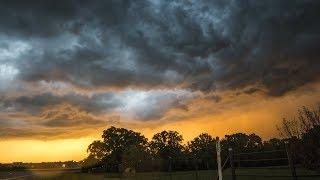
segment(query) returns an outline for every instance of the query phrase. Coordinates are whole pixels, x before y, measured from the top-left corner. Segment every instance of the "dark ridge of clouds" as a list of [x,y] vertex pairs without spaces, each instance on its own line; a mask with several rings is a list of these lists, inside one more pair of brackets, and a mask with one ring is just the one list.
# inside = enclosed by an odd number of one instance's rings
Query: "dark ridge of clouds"
[[11,139],[35,139],[43,141],[48,140],[71,138],[85,137],[91,134],[95,134],[95,131],[97,128],[101,128],[101,126],[87,129],[82,126],[78,127],[74,127],[62,128],[56,127],[52,128],[38,127],[37,129],[25,127],[17,127],[19,128],[13,127],[14,128],[10,127],[9,128],[5,127],[0,127],[0,140]]
[[125,88],[130,86],[156,88],[161,86],[190,88],[195,90],[210,91],[217,89],[237,89],[256,84],[260,84],[266,88],[270,96],[280,96],[318,78],[320,66],[319,60],[320,26],[318,22],[320,15],[320,2],[316,0],[304,1],[278,1],[274,0],[268,1],[243,0],[237,1],[170,1],[151,0],[135,1],[126,0],[110,1],[24,1],[1,1],[0,12],[0,35],[12,41],[20,40],[32,47],[10,62],[19,70],[18,78],[27,81],[65,81],[84,88],[112,87]]
[[105,125],[107,125],[107,122],[97,118],[83,111],[79,111],[77,108],[70,106],[66,105],[68,106],[63,106],[62,108],[46,110],[45,112],[42,112],[41,117],[44,121],[46,121],[41,124],[42,125],[49,127],[64,127],[81,126],[85,125],[87,127],[93,126],[97,127]]
[[250,95],[255,93],[261,91],[261,89],[254,87],[247,89],[243,91],[245,94],[249,94]]
[[94,113],[103,112],[103,111],[107,112],[116,107],[119,106],[121,102],[119,102],[112,96],[115,94],[110,93],[96,94],[90,97],[73,93],[66,94],[61,96],[50,93],[41,94],[32,96],[21,96],[4,100],[3,104],[4,108],[11,107],[16,110],[26,111],[33,114],[33,113],[37,114],[37,113],[41,112],[42,108],[57,106],[65,103],[79,108],[85,111]]
[[[166,113],[172,109],[180,109],[188,111],[187,102],[197,96],[185,91],[180,92],[178,91],[131,91],[127,91],[114,93],[115,92],[103,93],[97,93],[90,96],[73,93],[69,93],[64,95],[58,95],[51,93],[47,93],[30,96],[21,96],[9,98],[3,98],[1,101],[1,106],[0,110],[3,112],[24,112],[31,115],[40,116],[44,119],[47,120],[46,125],[51,126],[65,123],[66,127],[70,121],[64,121],[71,119],[77,119],[77,123],[91,124],[96,122],[95,118],[90,117],[86,114],[82,117],[81,115],[87,112],[97,116],[115,113],[135,119],[135,120],[144,121],[160,119],[166,115]],[[60,106],[64,107],[67,106],[67,108],[59,109]],[[76,108],[80,111],[74,111],[73,108]],[[50,111],[47,109],[53,109]]]
[[56,130],[40,129],[39,128],[36,130],[32,128],[6,128],[0,127],[0,139],[11,138],[27,138],[25,137],[32,138],[38,138],[44,140],[49,138],[58,137],[65,134],[67,133],[65,131],[54,129]]
[[[18,115],[18,119],[13,112],[12,116],[8,114],[6,119],[2,118],[0,120],[0,138],[25,138],[50,139],[65,137],[84,136],[79,132],[84,129],[94,129],[108,126],[112,123],[115,123],[107,119],[103,119],[102,117],[95,116],[89,113],[82,111],[75,107],[69,105],[63,104],[43,111],[38,116],[25,114],[24,116]],[[16,114],[20,114],[17,111]]]

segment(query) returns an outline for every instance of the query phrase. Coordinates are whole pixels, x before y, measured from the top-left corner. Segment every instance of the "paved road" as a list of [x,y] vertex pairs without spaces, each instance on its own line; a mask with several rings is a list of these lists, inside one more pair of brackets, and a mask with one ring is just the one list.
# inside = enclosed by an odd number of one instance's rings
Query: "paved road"
[[14,180],[27,179],[31,179],[32,177],[43,176],[53,176],[59,174],[72,173],[76,173],[81,171],[78,169],[67,169],[69,170],[63,169],[33,169],[33,170],[15,171],[0,171],[0,180]]
[[6,172],[0,172],[0,179],[3,180],[5,179],[8,180],[20,178],[20,179],[24,177],[24,178],[28,177],[33,176],[33,173],[29,171],[12,171],[8,172],[4,171]]

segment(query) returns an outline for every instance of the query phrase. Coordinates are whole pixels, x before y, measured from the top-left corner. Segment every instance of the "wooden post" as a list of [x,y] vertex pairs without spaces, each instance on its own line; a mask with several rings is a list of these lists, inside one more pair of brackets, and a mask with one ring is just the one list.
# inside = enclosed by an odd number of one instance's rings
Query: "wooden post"
[[198,164],[197,160],[195,160],[195,164],[196,174],[196,180],[200,179],[199,178],[198,169]]
[[291,171],[292,177],[293,180],[297,180],[296,170],[294,164],[292,157],[293,157],[290,149],[288,145],[290,143],[286,142],[285,143],[285,147],[287,155],[289,166]]
[[222,174],[221,159],[221,150],[219,137],[216,137],[216,145],[217,157],[218,173],[218,180],[222,180]]
[[235,168],[234,163],[234,158],[233,149],[231,148],[227,149],[229,150],[229,155],[230,165],[232,177],[232,180],[236,180]]
[[154,160],[152,157],[151,162],[151,170],[152,178],[155,179],[154,170]]
[[172,180],[172,163],[171,158],[170,156],[169,163],[169,172],[170,180]]

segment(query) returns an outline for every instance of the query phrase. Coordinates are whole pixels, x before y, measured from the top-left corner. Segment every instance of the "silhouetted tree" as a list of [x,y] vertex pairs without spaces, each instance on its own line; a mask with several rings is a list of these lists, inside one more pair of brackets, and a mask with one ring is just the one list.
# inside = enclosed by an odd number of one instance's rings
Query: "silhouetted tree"
[[285,138],[289,139],[294,138],[302,138],[303,133],[304,134],[309,133],[309,138],[319,138],[320,136],[320,130],[319,132],[318,128],[320,125],[320,105],[318,105],[317,109],[313,110],[308,108],[304,106],[300,109],[298,109],[298,116],[297,118],[289,119],[284,118],[281,124],[277,128],[284,139]]
[[98,160],[100,160],[106,156],[107,155],[106,144],[103,142],[99,140],[95,140],[97,141],[94,141],[88,146],[87,151],[89,154],[91,156]]
[[213,158],[213,157],[216,153],[216,142],[214,138],[208,134],[206,133],[202,133],[191,141],[189,142],[188,143],[187,148],[188,152],[192,157],[200,159],[204,159]]
[[276,138],[272,138],[272,139],[263,142],[263,150],[268,151],[278,150],[282,150],[286,148],[285,147],[284,140]]
[[320,105],[318,105],[317,109],[310,109],[306,107],[302,107],[302,108],[298,110],[298,114],[297,118],[291,119],[283,119],[281,125],[277,127],[280,133],[290,144],[291,151],[295,154],[295,159],[300,162],[307,167],[315,169],[320,169],[320,140],[319,142],[320,136]]
[[205,169],[208,169],[213,166],[211,165],[215,166],[216,152],[216,142],[214,138],[208,134],[207,133],[203,133],[193,139],[192,141],[188,142],[186,149],[188,154],[191,158],[196,160],[197,165]]
[[122,168],[131,167],[131,168],[136,166],[138,162],[139,162],[150,156],[147,150],[148,140],[144,136],[137,132],[123,128],[117,128],[113,126],[105,130],[104,129],[102,136],[103,140],[93,141],[88,147],[87,151],[89,155],[83,162],[83,167],[86,168],[102,166],[107,167],[111,166],[112,171],[118,171]]
[[232,147],[234,151],[235,152],[239,153],[244,152],[250,152],[259,151],[262,149],[262,145],[263,146],[261,137],[255,134],[251,134],[249,135],[242,133],[238,133],[230,135],[225,135],[225,138],[221,141],[222,147],[226,152],[228,148],[228,147]]
[[115,161],[120,163],[122,159],[125,152],[127,152],[131,149],[137,149],[137,151],[141,151],[142,152],[146,151],[147,143],[148,143],[147,138],[144,137],[144,136],[137,132],[123,128],[121,128],[111,127],[103,131],[103,136],[102,134],[103,142],[105,145],[105,152],[108,157],[109,155],[109,160]]
[[97,159],[94,155],[90,154],[89,155],[89,156],[82,161],[82,165],[81,165],[84,171],[86,172],[88,168],[89,168],[93,167],[98,166],[101,161],[102,160]]
[[153,155],[155,157],[164,159],[177,158],[181,157],[183,153],[183,144],[182,146],[183,139],[182,135],[175,131],[162,131],[162,132],[155,134],[152,139],[149,145],[151,152]]

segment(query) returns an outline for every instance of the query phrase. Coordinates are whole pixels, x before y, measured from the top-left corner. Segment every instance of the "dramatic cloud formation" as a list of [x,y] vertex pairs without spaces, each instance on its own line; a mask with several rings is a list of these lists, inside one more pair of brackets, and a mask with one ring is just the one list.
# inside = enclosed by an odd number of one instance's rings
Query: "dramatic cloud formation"
[[[66,0],[62,1],[46,0],[18,1],[12,0],[0,2],[0,100],[0,137],[58,136],[68,133],[68,128],[81,129],[107,126],[117,118],[125,126],[131,123],[177,122],[189,118],[219,113],[224,109],[237,107],[249,103],[242,98],[253,96],[258,99],[281,98],[287,94],[298,90],[309,84],[319,83],[320,70],[320,22],[320,2],[316,0],[297,1],[287,0],[282,1],[274,0],[263,1],[247,0],[216,1],[210,0],[141,0],[137,1],[123,0],[98,1],[92,0]],[[319,94],[318,90],[312,90],[313,94]]]

